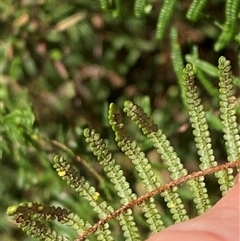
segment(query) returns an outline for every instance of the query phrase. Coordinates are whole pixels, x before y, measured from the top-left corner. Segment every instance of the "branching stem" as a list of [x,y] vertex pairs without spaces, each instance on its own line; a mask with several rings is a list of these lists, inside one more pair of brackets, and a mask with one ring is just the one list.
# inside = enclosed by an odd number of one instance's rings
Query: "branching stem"
[[115,218],[127,210],[148,200],[152,197],[175,186],[177,186],[186,182],[192,179],[196,178],[217,172],[226,169],[240,166],[240,159],[233,162],[230,162],[223,164],[204,170],[196,172],[194,172],[190,174],[173,181],[172,181],[167,184],[163,186],[161,186],[142,196],[135,200],[134,200],[115,211],[109,214],[106,218],[102,219],[101,219],[95,224],[78,237],[75,241],[82,241],[86,239],[88,235],[95,232],[97,230],[111,219]]

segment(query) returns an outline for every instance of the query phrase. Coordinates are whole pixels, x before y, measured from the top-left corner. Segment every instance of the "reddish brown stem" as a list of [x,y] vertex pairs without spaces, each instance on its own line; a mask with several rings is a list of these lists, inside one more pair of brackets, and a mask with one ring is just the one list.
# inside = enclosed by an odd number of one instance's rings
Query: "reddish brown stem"
[[196,178],[217,172],[226,169],[235,167],[240,166],[240,158],[239,160],[232,162],[230,162],[207,169],[202,171],[194,172],[190,174],[173,181],[169,182],[168,184],[159,187],[138,198],[123,206],[117,210],[111,213],[105,218],[100,220],[78,237],[75,241],[82,241],[86,239],[88,235],[95,232],[98,228],[102,226],[111,219],[115,218],[124,212],[128,209],[132,208],[134,205],[138,205],[146,201],[155,195],[167,190],[175,186],[179,185],[188,181],[192,179]]

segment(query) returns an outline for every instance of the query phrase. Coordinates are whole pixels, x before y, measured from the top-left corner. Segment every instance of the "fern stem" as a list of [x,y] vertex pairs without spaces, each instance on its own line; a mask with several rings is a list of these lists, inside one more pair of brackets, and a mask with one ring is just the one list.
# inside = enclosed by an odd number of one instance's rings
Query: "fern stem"
[[100,221],[87,230],[84,234],[79,236],[75,241],[82,241],[86,239],[86,237],[92,233],[96,232],[99,228],[111,219],[116,217],[130,208],[135,205],[139,205],[155,195],[177,186],[186,182],[190,181],[190,180],[199,178],[203,176],[222,171],[222,170],[235,167],[239,167],[240,165],[240,159],[233,162],[222,164],[203,171],[194,172],[190,174],[173,181],[163,186],[157,188],[146,194],[142,196],[130,203],[124,206],[112,213],[107,217],[104,219],[98,220]]

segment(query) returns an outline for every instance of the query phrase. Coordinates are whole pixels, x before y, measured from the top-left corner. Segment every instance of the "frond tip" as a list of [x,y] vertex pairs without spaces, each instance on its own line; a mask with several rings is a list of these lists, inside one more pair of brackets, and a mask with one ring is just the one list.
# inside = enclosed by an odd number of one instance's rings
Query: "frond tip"
[[157,39],[162,40],[166,31],[167,26],[168,27],[171,17],[173,14],[174,9],[178,1],[176,0],[165,0],[163,4],[163,6],[161,10],[160,11],[157,24],[156,37]]
[[236,99],[234,95],[233,80],[231,70],[231,65],[229,60],[224,57],[220,57],[219,60],[219,67],[218,65],[219,71],[219,96],[220,102],[219,102],[221,114],[220,117],[223,127],[225,143],[228,155],[228,161],[233,161],[240,158],[240,137],[238,127],[236,112]]

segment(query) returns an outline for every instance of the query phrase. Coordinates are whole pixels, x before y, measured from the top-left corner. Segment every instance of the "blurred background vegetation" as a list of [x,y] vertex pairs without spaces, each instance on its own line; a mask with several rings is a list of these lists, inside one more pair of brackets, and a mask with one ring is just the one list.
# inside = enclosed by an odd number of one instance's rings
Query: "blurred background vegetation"
[[[166,133],[187,168],[192,171],[197,169],[198,160],[181,92],[181,67],[188,61],[194,62],[198,77],[197,84],[201,91],[201,97],[206,108],[216,157],[220,164],[225,158],[224,143],[218,119],[217,60],[222,55],[231,60],[236,87],[235,91],[237,98],[237,114],[240,115],[240,65],[239,0],[237,5],[234,31],[226,44],[220,47],[216,45],[226,20],[226,0],[209,0],[196,21],[190,21],[186,16],[192,2],[191,0],[177,1],[168,24],[164,24],[166,30],[160,40],[157,36],[159,14],[163,8],[163,1],[152,0],[144,1],[143,13],[136,12],[136,1],[62,0],[3,0],[0,5],[1,47],[0,57],[1,77],[0,89],[1,131],[1,209],[0,239],[7,241],[29,241],[34,239],[26,236],[5,214],[6,208],[10,205],[26,201],[31,201],[66,207],[92,222],[97,220],[93,213],[85,211],[88,207],[56,174],[52,167],[53,156],[57,154],[63,155],[71,162],[104,194],[111,203],[115,203],[110,186],[108,192],[97,175],[92,174],[91,167],[101,176],[105,176],[87,146],[83,137],[83,129],[87,127],[94,128],[104,137],[113,153],[117,156],[134,190],[141,194],[141,186],[131,171],[132,167],[128,160],[122,156],[114,142],[114,137],[107,120],[109,102],[114,102],[121,108],[124,101],[130,99],[142,106],[145,110]],[[164,182],[170,181],[167,173],[158,156],[152,147],[131,122],[126,119],[131,137],[137,140],[156,168]],[[215,180],[209,177],[209,194],[214,202],[221,196]],[[183,190],[190,216],[196,215],[191,209],[190,194]],[[160,199],[160,205],[168,225],[172,222],[168,212]],[[142,225],[143,238],[147,236],[147,229]],[[69,232],[62,227],[62,232]]]

